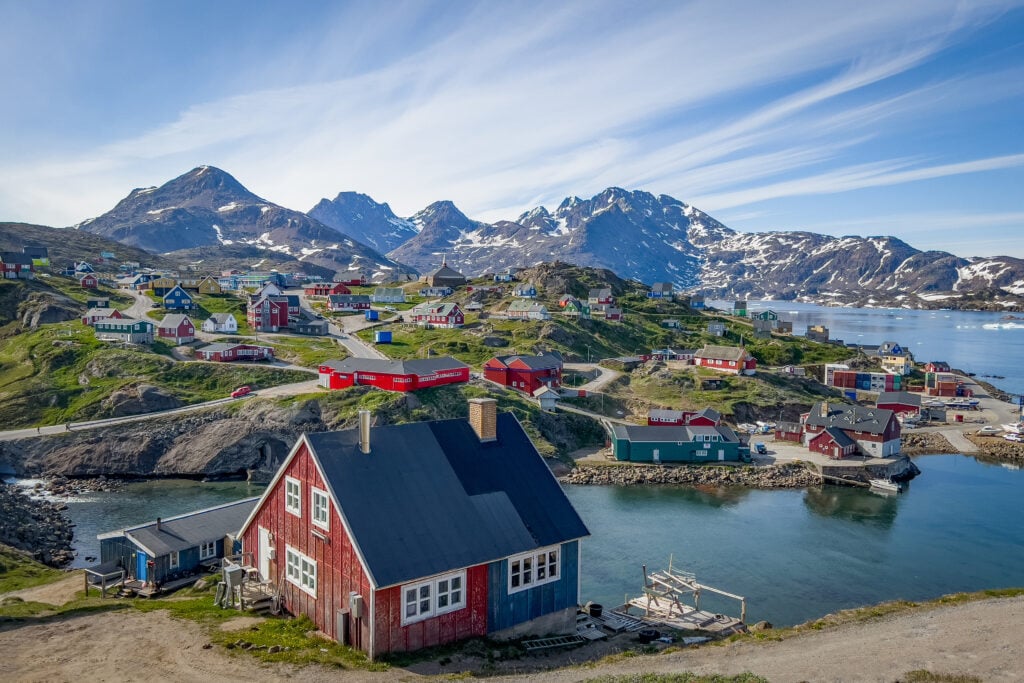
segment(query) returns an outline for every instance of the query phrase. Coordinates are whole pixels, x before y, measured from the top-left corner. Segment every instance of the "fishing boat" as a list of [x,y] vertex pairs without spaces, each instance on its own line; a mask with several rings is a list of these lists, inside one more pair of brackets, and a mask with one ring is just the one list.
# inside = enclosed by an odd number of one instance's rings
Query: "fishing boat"
[[1024,422],[1018,422],[1014,423],[1005,424],[1001,425],[1002,429],[1009,435],[1010,434],[1019,435],[1024,434]]
[[893,492],[902,492],[902,485],[889,479],[875,478],[877,479],[870,479],[869,483],[871,487],[884,491]]

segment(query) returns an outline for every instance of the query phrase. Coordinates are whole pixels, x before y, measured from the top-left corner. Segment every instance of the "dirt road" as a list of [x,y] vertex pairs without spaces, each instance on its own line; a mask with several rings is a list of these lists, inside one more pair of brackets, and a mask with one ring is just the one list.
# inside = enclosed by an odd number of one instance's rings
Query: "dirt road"
[[[810,632],[778,642],[745,642],[627,658],[601,666],[579,665],[598,652],[583,648],[541,657],[503,662],[497,673],[519,671],[514,675],[500,675],[489,680],[522,682],[538,680],[571,683],[609,674],[692,672],[732,674],[749,671],[766,677],[774,683],[802,681],[895,681],[906,672],[923,668],[934,673],[967,673],[988,682],[1024,680],[1024,661],[1020,656],[1019,626],[1024,622],[1024,596],[934,608]],[[211,646],[203,629],[192,622],[175,620],[164,613],[140,613],[130,609],[106,614],[86,614],[16,626],[0,626],[0,681],[120,681],[145,679],[167,681],[274,681],[285,680],[399,683],[431,674],[457,672],[473,668],[473,661],[455,661],[444,669],[428,664],[409,669],[395,668],[381,673],[261,664],[253,657]],[[536,667],[560,667],[552,670],[527,672]],[[622,636],[625,646],[632,645],[631,636]]]

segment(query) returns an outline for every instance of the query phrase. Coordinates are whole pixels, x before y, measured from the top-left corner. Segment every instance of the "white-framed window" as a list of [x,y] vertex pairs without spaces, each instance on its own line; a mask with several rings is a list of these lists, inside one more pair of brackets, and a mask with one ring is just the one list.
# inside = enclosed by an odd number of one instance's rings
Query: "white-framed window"
[[180,566],[180,556],[178,551],[172,551],[169,555],[169,570],[177,570]]
[[328,494],[324,491],[311,486],[312,512],[312,523],[328,531],[330,527],[330,504]]
[[297,516],[301,517],[301,482],[297,479],[285,476],[285,505],[286,511]]
[[210,542],[205,542],[200,545],[199,558],[201,560],[209,559],[216,555],[216,541],[208,541]]
[[461,571],[431,578],[427,580],[402,586],[403,609],[401,623],[405,625],[464,608],[466,604],[466,571]]
[[286,544],[286,577],[288,581],[310,595],[316,598],[317,582],[317,562],[290,546]]
[[705,449],[706,450],[699,450],[695,451],[696,458],[697,457],[707,457],[709,452],[709,451]]
[[560,546],[555,546],[508,558],[508,590],[510,594],[529,588],[558,580],[560,576]]

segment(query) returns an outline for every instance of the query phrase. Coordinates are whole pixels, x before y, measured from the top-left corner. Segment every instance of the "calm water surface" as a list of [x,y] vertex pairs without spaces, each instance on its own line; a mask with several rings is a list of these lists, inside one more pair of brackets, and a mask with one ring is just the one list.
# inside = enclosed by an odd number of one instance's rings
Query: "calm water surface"
[[[777,625],[792,625],[837,610],[899,598],[922,600],[953,592],[1024,585],[1024,526],[1020,522],[1024,472],[979,462],[958,454],[915,458],[923,473],[900,496],[884,496],[861,489],[831,487],[793,491],[659,487],[566,487],[567,494],[593,534],[583,545],[582,598],[608,605],[621,605],[625,594],[640,595],[642,563],[650,570],[664,569],[673,553],[675,566],[695,572],[702,583],[748,597],[748,620],[766,619]],[[732,601],[711,602],[709,595],[703,604],[720,612],[739,614]]]
[[76,526],[73,545],[78,554],[72,567],[83,567],[93,563],[85,561],[85,557],[99,557],[99,544],[96,535],[103,533],[154,520],[158,517],[165,518],[261,494],[265,487],[250,485],[244,482],[199,482],[191,480],[155,480],[128,484],[122,491],[84,494],[67,500],[69,517]]
[[[1024,585],[1024,526],[1020,522],[1021,501],[1024,496],[1024,471],[986,464],[958,455],[917,457],[916,462],[923,472],[902,496],[882,496],[864,490],[832,487],[792,491],[666,487],[566,487],[567,494],[593,535],[583,543],[582,598],[608,605],[620,605],[625,595],[640,594],[642,563],[652,570],[665,568],[672,553],[677,567],[693,570],[704,583],[749,597],[749,620],[766,619],[778,625],[794,624],[837,610],[898,598],[921,600],[952,592]],[[263,488],[244,484],[164,480],[129,485],[124,491],[92,494],[70,501],[68,511],[76,527],[77,566],[85,565],[84,556],[99,554],[96,534],[261,493]],[[716,602],[708,595],[703,605],[718,612],[738,613],[729,601]]]
[[[748,310],[754,311],[772,309],[783,319],[793,322],[794,334],[803,336],[808,325],[822,324],[829,328],[831,337],[849,343],[877,345],[885,341],[896,341],[910,349],[917,361],[944,360],[952,366],[975,374],[999,388],[1014,394],[1024,394],[1024,352],[1024,324],[1019,327],[994,329],[983,327],[999,323],[1003,313],[970,311],[932,311],[830,307],[783,301],[749,301]],[[732,301],[708,301],[709,305],[722,309],[731,308]],[[986,377],[981,375],[1001,375],[1003,379]]]

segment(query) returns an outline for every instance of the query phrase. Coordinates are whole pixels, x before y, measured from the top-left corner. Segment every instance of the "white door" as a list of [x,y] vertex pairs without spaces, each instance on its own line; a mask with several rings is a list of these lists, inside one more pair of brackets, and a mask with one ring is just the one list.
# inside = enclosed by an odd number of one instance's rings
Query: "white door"
[[258,551],[258,567],[262,580],[269,580],[270,576],[270,532],[266,529],[262,527],[258,527],[259,546]]
[[720,461],[724,461],[725,459],[725,453],[724,449],[719,449],[718,452],[718,460]]

